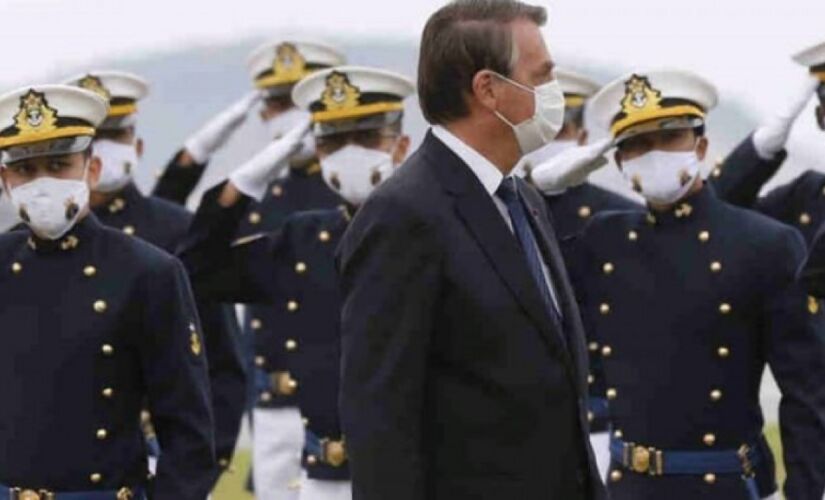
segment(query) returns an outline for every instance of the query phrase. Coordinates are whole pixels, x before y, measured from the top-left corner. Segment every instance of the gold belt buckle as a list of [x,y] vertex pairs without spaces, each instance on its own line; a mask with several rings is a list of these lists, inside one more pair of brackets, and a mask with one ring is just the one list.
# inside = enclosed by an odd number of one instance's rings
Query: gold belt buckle
[[336,441],[326,439],[321,442],[324,456],[323,458],[325,462],[334,467],[339,467],[345,463],[348,457],[347,455],[345,442],[344,440]]
[[123,487],[117,492],[116,496],[116,500],[130,500],[132,499],[134,495],[131,489],[127,487]]
[[54,494],[47,490],[34,490],[30,489],[12,488],[12,500],[54,500]]
[[663,452],[652,447],[647,447],[628,442],[626,445],[628,451],[625,455],[629,455],[629,464],[625,464],[633,471],[640,474],[659,475],[663,474]]

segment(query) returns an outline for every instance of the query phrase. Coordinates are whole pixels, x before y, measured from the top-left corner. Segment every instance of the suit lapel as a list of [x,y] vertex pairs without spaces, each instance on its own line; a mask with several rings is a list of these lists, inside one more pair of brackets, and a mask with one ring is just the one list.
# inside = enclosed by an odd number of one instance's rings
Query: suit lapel
[[579,309],[575,301],[575,295],[569,280],[558,243],[547,222],[541,218],[542,210],[535,204],[544,202],[541,199],[537,200],[528,195],[524,185],[520,185],[519,188],[526,203],[531,224],[544,260],[550,270],[553,284],[555,288],[557,300],[563,316],[565,328],[572,334],[566,337],[570,348],[570,354],[575,360],[577,374],[581,374],[586,362],[586,348],[584,344],[584,330],[581,322]]
[[468,167],[449,149],[430,134],[425,141],[423,149],[431,158],[431,164],[449,191],[456,195],[455,207],[459,217],[470,231],[496,272],[543,335],[552,351],[559,353],[567,360],[566,352],[562,336],[564,332],[557,332],[551,327],[552,321],[547,311],[515,237],[509,229],[490,196]]

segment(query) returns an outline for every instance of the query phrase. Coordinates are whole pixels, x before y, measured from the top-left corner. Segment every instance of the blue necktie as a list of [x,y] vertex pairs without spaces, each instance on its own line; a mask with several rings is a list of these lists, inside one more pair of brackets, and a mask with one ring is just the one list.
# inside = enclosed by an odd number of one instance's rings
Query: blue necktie
[[515,233],[526,258],[529,270],[538,288],[547,309],[557,327],[561,327],[561,319],[544,274],[541,258],[538,251],[538,246],[529,221],[522,201],[513,178],[509,177],[503,179],[501,184],[495,193],[505,204],[508,210]]

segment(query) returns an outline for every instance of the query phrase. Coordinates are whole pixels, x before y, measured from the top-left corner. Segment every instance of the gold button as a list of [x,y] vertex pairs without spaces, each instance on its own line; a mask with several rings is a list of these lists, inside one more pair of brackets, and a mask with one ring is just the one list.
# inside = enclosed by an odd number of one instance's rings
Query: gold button
[[710,266],[710,270],[714,273],[718,273],[722,270],[722,266],[720,262],[718,261],[713,261]]
[[593,412],[592,411],[588,411],[587,414],[587,419],[589,423],[592,423],[594,421],[595,417]]
[[112,345],[108,344],[103,344],[101,347],[101,353],[107,356],[110,356],[114,354],[114,349]]
[[94,302],[93,307],[94,311],[98,313],[103,313],[107,310],[107,305],[105,301],[101,300],[98,300]]
[[591,216],[592,212],[591,208],[590,207],[585,205],[586,206],[581,206],[578,210],[578,216],[581,218],[587,218]]
[[16,274],[20,273],[22,270],[22,265],[18,262],[14,262],[11,267],[12,272]]
[[249,214],[248,219],[251,224],[259,224],[261,221],[261,216],[258,212],[254,212],[254,211]]
[[715,389],[711,391],[710,395],[710,399],[715,402],[721,400],[722,396],[722,391],[718,389]]
[[608,399],[612,400],[616,399],[617,395],[617,390],[614,388],[610,388],[606,390],[606,395]]
[[102,389],[101,393],[103,397],[109,399],[113,397],[114,393],[114,392],[113,388],[109,387]]
[[271,192],[273,197],[279,197],[283,195],[283,188],[279,185],[275,185],[274,187],[273,185]]
[[108,437],[108,433],[106,429],[101,428],[96,431],[96,436],[98,440],[104,440]]
[[715,178],[719,178],[721,175],[721,169],[717,167],[712,170],[711,175]]
[[264,366],[266,361],[264,357],[262,356],[256,356],[254,361],[256,366],[259,367],[260,367]]
[[302,420],[302,422],[305,427],[308,426],[309,423],[309,419],[305,417],[303,417]]
[[260,394],[260,400],[265,403],[270,402],[272,399],[272,395],[270,392],[266,391]]
[[595,342],[590,342],[588,345],[589,350],[593,352],[597,351],[599,347],[599,344]]
[[703,439],[703,443],[708,446],[712,446],[716,443],[716,437],[713,433],[709,433],[704,435]]
[[330,239],[330,234],[327,230],[322,230],[321,232],[320,230],[318,237],[320,241],[325,242],[329,241]]
[[298,302],[293,300],[289,300],[287,304],[287,310],[291,312],[297,311],[299,307]]
[[296,273],[301,274],[305,272],[306,272],[307,268],[306,264],[303,262],[297,262],[295,266],[295,269]]
[[250,327],[254,330],[258,330],[262,328],[262,322],[260,319],[254,318],[250,321]]
[[699,232],[698,237],[699,241],[703,242],[708,242],[710,238],[710,234],[709,231],[703,231]]
[[133,227],[134,226],[128,225],[123,228],[123,232],[128,235],[134,235],[135,233],[135,228]]
[[287,383],[288,387],[293,391],[297,389],[298,386],[298,382],[294,379],[290,379]]
[[595,382],[595,378],[594,375],[590,374],[589,373],[587,380],[588,380],[588,384],[592,384]]
[[83,272],[84,276],[88,277],[92,277],[96,274],[97,270],[94,266],[89,265],[84,268]]
[[810,224],[811,222],[811,216],[807,213],[802,213],[799,218],[799,220],[800,224],[806,226]]
[[721,358],[725,358],[729,357],[730,353],[730,351],[728,347],[724,346],[720,346],[717,351],[718,356]]
[[646,216],[646,222],[651,226],[656,224],[657,220],[655,216],[651,213],[647,213]]
[[296,341],[292,339],[288,339],[285,343],[285,348],[286,346],[287,351],[295,351],[297,348],[297,343]]
[[308,455],[307,460],[308,464],[311,465],[315,465],[317,462],[317,457],[314,455]]
[[715,474],[711,473],[708,473],[704,475],[704,481],[708,484],[713,484],[716,482],[716,478]]
[[729,303],[721,303],[719,307],[719,312],[722,314],[728,314],[731,312],[732,308]]
[[634,242],[638,240],[638,233],[635,231],[632,230],[628,232],[628,240]]
[[604,264],[602,268],[604,273],[609,275],[610,274],[615,270],[613,263],[608,262]]
[[618,430],[615,430],[613,434],[614,438],[618,439],[622,439],[623,437],[623,433],[621,430],[617,429]]
[[605,357],[610,357],[612,354],[612,348],[609,346],[604,346],[602,349],[602,355]]
[[610,313],[611,309],[610,305],[606,303],[602,303],[599,310],[602,315],[606,315]]
[[225,458],[221,458],[219,461],[219,466],[222,468],[227,468],[229,465],[229,460]]
[[102,474],[98,473],[92,473],[89,478],[91,482],[96,484],[97,483],[101,482],[103,478]]
[[621,480],[623,475],[621,471],[617,469],[610,472],[610,480],[613,482],[617,482]]

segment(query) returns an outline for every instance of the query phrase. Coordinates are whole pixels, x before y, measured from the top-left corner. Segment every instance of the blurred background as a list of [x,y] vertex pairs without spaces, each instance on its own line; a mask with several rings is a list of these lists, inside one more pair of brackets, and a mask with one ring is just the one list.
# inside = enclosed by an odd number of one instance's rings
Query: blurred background
[[[0,92],[31,83],[54,82],[91,69],[118,69],[136,72],[152,82],[151,95],[142,103],[139,132],[146,142],[146,153],[136,180],[145,191],[153,185],[157,173],[190,133],[211,116],[253,88],[245,65],[247,54],[262,41],[286,37],[320,39],[344,49],[351,63],[385,67],[415,78],[418,36],[429,14],[445,2],[438,0],[393,1],[363,0],[233,0],[229,1],[157,0],[126,2],[103,0],[0,0],[2,54],[0,58]],[[794,96],[806,72],[790,60],[790,54],[825,39],[825,3],[808,0],[695,0],[682,2],[583,0],[540,2],[548,9],[550,21],[544,32],[558,65],[575,69],[605,83],[633,69],[666,66],[693,70],[714,82],[721,92],[721,106],[708,118],[713,160],[725,154],[760,122]],[[805,168],[825,168],[825,136],[815,128],[812,103],[803,113],[789,141],[790,160],[769,187],[786,181]],[[228,146],[215,159],[202,188],[218,182],[228,171],[259,149],[267,140],[260,120],[253,113]],[[595,182],[632,196],[613,165],[595,174]],[[405,124],[417,144],[427,129],[415,102],[410,105]],[[776,421],[778,392],[769,378],[763,391],[763,403],[769,420]],[[11,220],[4,196],[0,196],[0,228]],[[241,498],[234,493],[220,498]],[[592,130],[591,139],[603,134]]]

